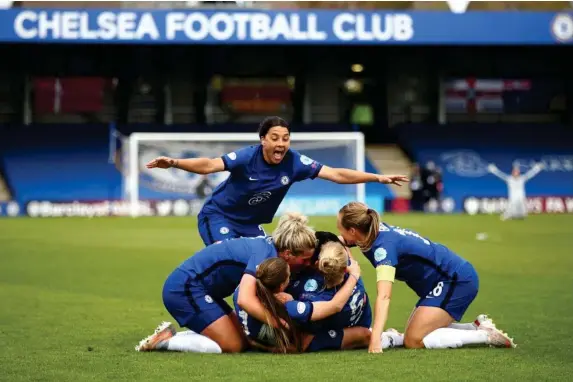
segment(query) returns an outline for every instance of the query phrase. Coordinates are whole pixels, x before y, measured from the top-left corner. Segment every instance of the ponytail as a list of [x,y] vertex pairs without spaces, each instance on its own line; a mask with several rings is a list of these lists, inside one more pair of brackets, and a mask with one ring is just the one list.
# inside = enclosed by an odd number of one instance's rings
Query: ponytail
[[[294,323],[288,314],[284,305],[277,300],[273,292],[266,287],[264,285],[258,277],[256,280],[256,294],[266,311],[270,313],[270,317],[267,317],[267,324],[276,342],[276,345],[281,353],[287,353],[290,348],[294,345],[298,353],[303,351],[299,333],[297,331]],[[277,327],[274,327],[272,323],[272,318],[276,323]],[[285,321],[288,326],[287,328],[284,323]]]
[[368,227],[365,238],[363,242],[359,243],[360,248],[364,251],[368,251],[373,245],[377,237],[379,231],[380,219],[378,214],[375,210],[368,208],[367,211],[368,220],[367,227]]

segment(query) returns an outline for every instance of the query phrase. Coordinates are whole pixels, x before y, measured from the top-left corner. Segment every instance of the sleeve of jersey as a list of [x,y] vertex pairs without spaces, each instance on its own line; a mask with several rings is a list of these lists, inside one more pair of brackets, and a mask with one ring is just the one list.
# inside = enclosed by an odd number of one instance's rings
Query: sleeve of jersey
[[377,281],[387,281],[394,282],[395,278],[396,268],[398,260],[398,255],[396,245],[390,241],[386,241],[383,246],[379,246],[375,247],[374,252],[374,263],[376,269]]
[[296,151],[291,150],[293,154],[294,158],[295,178],[296,181],[301,181],[307,179],[315,179],[320,171],[323,165],[320,163],[304,155],[302,155]]
[[235,170],[246,163],[247,163],[252,154],[253,150],[251,147],[246,147],[238,150],[234,152],[231,152],[221,157],[224,163],[224,167],[225,171],[233,172]]
[[249,274],[253,276],[254,277],[256,277],[257,267],[258,269],[259,264],[271,256],[272,255],[268,252],[263,252],[259,253],[252,254],[248,262],[244,272],[245,274]]
[[311,302],[305,302],[293,300],[286,303],[285,307],[289,316],[294,320],[298,322],[303,323],[309,322],[312,316],[313,310],[313,306]]

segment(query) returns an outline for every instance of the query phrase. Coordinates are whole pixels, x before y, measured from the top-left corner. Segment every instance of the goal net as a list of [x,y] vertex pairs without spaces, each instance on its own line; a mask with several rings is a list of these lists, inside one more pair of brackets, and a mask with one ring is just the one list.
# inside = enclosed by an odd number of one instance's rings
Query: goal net
[[[215,187],[229,176],[228,171],[209,175],[194,174],[178,169],[146,169],[146,163],[159,156],[166,156],[176,158],[219,157],[243,147],[260,143],[255,133],[132,133],[129,138],[124,158],[124,198],[130,201],[130,212],[132,216],[142,215],[143,202],[160,204],[156,208],[159,215],[196,215],[206,199]],[[364,136],[358,132],[344,133],[295,133],[291,138],[291,148],[323,164],[333,167],[342,167],[364,171],[365,163]],[[309,215],[334,215],[342,205],[352,200],[365,201],[365,185],[340,185],[318,179],[294,183],[276,214],[280,215],[286,211],[297,211]]]

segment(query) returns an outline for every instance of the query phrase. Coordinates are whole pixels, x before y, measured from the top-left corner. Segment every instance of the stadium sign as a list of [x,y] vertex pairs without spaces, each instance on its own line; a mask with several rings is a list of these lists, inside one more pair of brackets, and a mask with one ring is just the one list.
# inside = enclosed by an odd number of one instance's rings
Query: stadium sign
[[[531,197],[527,198],[527,207],[530,214],[554,213],[558,214],[567,213],[573,213],[573,197],[549,196],[543,197]],[[499,197],[468,197],[463,202],[463,208],[465,212],[471,215],[480,214],[501,214],[505,209],[507,205],[507,198]]]
[[568,43],[573,42],[573,19],[570,13],[530,12],[474,12],[461,14],[430,11],[396,12],[313,10],[304,11],[234,10],[223,11],[207,10],[172,11],[162,10],[75,10],[12,9],[0,11],[0,42],[100,43],[179,44],[269,44],[495,44],[545,44]]
[[[123,200],[79,201],[61,201],[35,200],[24,204],[13,201],[5,203],[0,203],[0,216],[10,217],[25,216],[37,218],[58,217],[88,217],[131,216],[130,202]],[[287,212],[297,211],[309,216],[335,216],[343,205],[348,202],[347,198],[333,197],[310,198],[298,197],[291,197],[285,199],[279,208],[277,215],[279,216]],[[140,200],[138,206],[139,216],[197,216],[203,205],[204,200],[198,200],[178,199],[174,200]],[[367,203],[373,208],[382,213],[384,205],[382,197],[367,198]]]

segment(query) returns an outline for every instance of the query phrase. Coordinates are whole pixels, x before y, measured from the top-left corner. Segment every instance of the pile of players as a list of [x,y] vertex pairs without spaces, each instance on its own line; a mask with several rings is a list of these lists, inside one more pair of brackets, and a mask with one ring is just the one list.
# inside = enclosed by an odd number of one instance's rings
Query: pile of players
[[[375,354],[389,347],[426,348],[456,348],[468,345],[486,345],[498,347],[515,347],[513,340],[495,326],[487,316],[481,315],[472,323],[458,323],[478,292],[478,275],[471,264],[444,246],[429,240],[412,231],[388,225],[380,221],[378,213],[362,203],[352,202],[342,207],[337,218],[338,235],[326,232],[314,232],[303,215],[292,213],[284,215],[272,235],[266,236],[259,225],[270,222],[292,183],[317,177],[339,183],[377,182],[399,184],[408,180],[403,176],[386,176],[345,169],[327,167],[290,149],[290,129],[285,121],[277,117],[264,119],[259,129],[261,144],[245,148],[218,158],[177,159],[161,157],[149,162],[148,167],[169,168],[174,167],[200,174],[229,170],[230,177],[216,188],[199,215],[199,230],[206,247],[177,267],[166,280],[163,291],[163,304],[180,326],[189,330],[177,332],[171,323],[165,322],[135,347],[137,351],[161,350],[212,353],[233,353],[253,349],[272,352],[289,353],[364,348]],[[420,298],[407,323],[404,335],[393,329],[385,330],[394,280],[404,281]],[[360,268],[347,248],[357,245],[377,272],[377,294],[372,312],[369,299],[360,276]],[[234,310],[223,300],[233,295]]]

